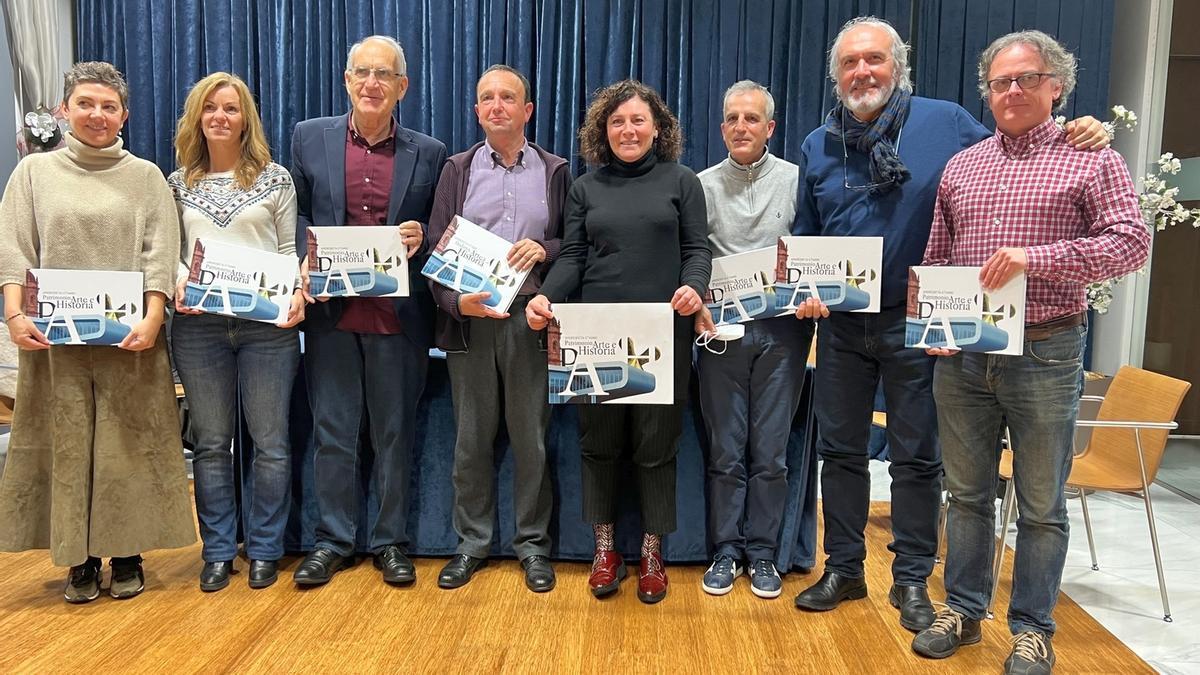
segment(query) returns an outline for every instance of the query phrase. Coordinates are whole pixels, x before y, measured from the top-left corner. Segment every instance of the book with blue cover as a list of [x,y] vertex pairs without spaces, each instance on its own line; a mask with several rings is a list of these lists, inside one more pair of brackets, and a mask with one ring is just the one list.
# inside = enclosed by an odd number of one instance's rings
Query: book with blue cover
[[1002,286],[991,291],[983,291],[979,281],[980,267],[950,266],[917,266],[909,268],[906,321],[905,346],[916,348],[943,348],[996,354],[1019,355],[1023,353],[1025,314],[1026,278],[1023,273],[1015,276]]
[[209,313],[276,324],[286,321],[297,276],[298,260],[293,256],[207,239],[198,239],[195,244],[182,304],[187,307]]
[[144,315],[143,273],[139,272],[116,271],[48,269],[29,269],[26,273],[23,312],[53,345],[118,345]]
[[508,265],[507,256],[514,244],[461,216],[456,216],[451,222],[422,269],[422,274],[440,284],[460,293],[490,292],[490,296],[484,303],[498,312],[507,312],[513,300],[519,292],[530,270],[518,271]]
[[776,310],[793,310],[809,297],[818,297],[832,312],[855,312],[878,313],[881,289],[882,237],[787,236],[779,237],[775,273]]
[[556,303],[552,308],[554,315],[548,326],[548,366],[549,400],[550,404],[605,403],[640,404],[671,404],[674,400],[673,311],[668,303]]
[[306,229],[309,294],[318,297],[402,297],[409,295],[409,282],[407,248],[402,242],[397,228],[388,226],[313,226]]
[[777,302],[776,281],[777,246],[771,246],[741,253],[713,258],[710,282],[704,300],[715,325],[737,323],[791,314],[794,310],[781,305]]

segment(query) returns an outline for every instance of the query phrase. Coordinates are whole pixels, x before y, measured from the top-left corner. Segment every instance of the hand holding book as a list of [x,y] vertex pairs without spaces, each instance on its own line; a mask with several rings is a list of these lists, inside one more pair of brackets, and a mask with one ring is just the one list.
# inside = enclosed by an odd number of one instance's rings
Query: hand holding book
[[420,224],[416,221],[410,220],[401,223],[398,227],[402,243],[408,248],[406,257],[411,258],[418,251],[423,241],[424,234]]
[[544,295],[539,294],[529,301],[526,306],[526,317],[529,327],[533,330],[542,330],[554,316],[549,299]]
[[530,269],[536,264],[543,262],[546,258],[546,252],[542,245],[532,239],[522,239],[513,245],[507,256],[508,265],[518,271],[526,271]]

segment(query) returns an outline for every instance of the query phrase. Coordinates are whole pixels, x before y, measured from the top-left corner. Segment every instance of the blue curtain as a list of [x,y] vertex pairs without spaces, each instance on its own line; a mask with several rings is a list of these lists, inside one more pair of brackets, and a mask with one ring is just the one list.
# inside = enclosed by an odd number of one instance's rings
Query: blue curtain
[[726,156],[719,129],[723,88],[747,77],[766,84],[776,97],[778,125],[772,147],[777,154],[794,157],[805,135],[820,123],[833,95],[826,73],[826,51],[839,26],[851,17],[870,13],[891,20],[908,40],[912,0],[454,0],[449,2],[337,0],[183,0],[169,4],[144,0],[77,0],[77,58],[111,61],[126,74],[131,88],[130,119],[125,136],[129,149],[169,170],[173,169],[173,128],[189,86],[208,72],[225,69],[243,77],[256,95],[275,159],[287,166],[291,131],[297,120],[346,112],[349,103],[341,80],[346,51],[356,39],[378,33],[396,36],[406,50],[411,87],[400,107],[403,124],[441,139],[455,153],[482,138],[471,108],[477,75],[491,63],[506,62],[528,74],[534,87],[535,114],[528,136],[572,161],[580,172],[575,132],[594,90],[625,76],[640,78],[660,91],[682,122],[687,142],[683,162],[699,171]]
[[1055,37],[1077,57],[1079,66],[1076,89],[1061,113],[1069,119],[1086,114],[1107,120],[1109,65],[1112,29],[1113,0],[925,0],[919,3],[917,34],[914,39],[916,54],[914,84],[918,92],[926,96],[956,101],[991,128],[995,122],[978,92],[977,64],[980,53],[995,38],[1015,30],[1038,29]]

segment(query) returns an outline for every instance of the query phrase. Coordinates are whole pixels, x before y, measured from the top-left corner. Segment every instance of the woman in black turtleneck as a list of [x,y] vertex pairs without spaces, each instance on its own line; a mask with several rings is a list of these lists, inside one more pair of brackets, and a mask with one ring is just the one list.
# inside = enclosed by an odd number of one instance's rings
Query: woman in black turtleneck
[[675,402],[671,405],[584,405],[579,408],[583,462],[583,511],[595,531],[596,549],[589,586],[597,598],[615,592],[627,571],[613,544],[613,529],[616,516],[617,463],[627,448],[635,464],[644,527],[638,590],[639,598],[648,603],[660,601],[667,592],[667,577],[661,561],[661,537],[676,528],[675,500],[676,456],[690,372],[691,315],[700,309],[711,271],[705,199],[700,182],[692,171],[676,162],[683,144],[678,122],[654,89],[628,79],[598,91],[579,133],[582,154],[589,163],[600,167],[574,182],[567,196],[563,246],[538,295],[528,303],[526,312],[531,328],[541,330],[553,315],[549,303],[575,299],[585,302],[670,302],[677,313],[675,329]]

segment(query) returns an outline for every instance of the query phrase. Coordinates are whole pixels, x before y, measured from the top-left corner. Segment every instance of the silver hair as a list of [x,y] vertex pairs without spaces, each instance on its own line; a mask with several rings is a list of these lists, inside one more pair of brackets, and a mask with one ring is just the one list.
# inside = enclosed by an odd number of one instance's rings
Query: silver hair
[[829,77],[835,84],[835,90],[841,98],[840,86],[838,82],[838,62],[837,55],[843,39],[850,30],[864,25],[876,27],[884,31],[891,39],[891,56],[893,63],[893,77],[895,87],[903,91],[912,92],[912,84],[908,59],[910,50],[910,46],[903,41],[892,25],[885,20],[872,16],[865,16],[852,19],[844,24],[833,42],[829,54]]
[[117,93],[123,109],[128,109],[128,103],[129,91],[127,83],[121,72],[110,63],[101,61],[75,62],[64,74],[64,92],[63,101],[67,102],[76,86],[85,83],[92,83],[105,86]]
[[1026,45],[1037,51],[1042,59],[1046,71],[1052,73],[1062,85],[1062,90],[1058,99],[1054,101],[1053,110],[1057,111],[1063,107],[1076,85],[1077,60],[1062,44],[1044,32],[1033,30],[1026,30],[1008,34],[996,39],[981,53],[978,70],[979,81],[978,86],[981,97],[987,101],[989,94],[987,80],[993,60],[1005,49],[1020,44]]
[[406,76],[406,61],[404,51],[398,41],[391,37],[382,35],[374,35],[364,38],[353,44],[349,49],[346,62],[346,72],[352,71],[354,56],[358,50],[368,42],[374,41],[383,42],[395,52],[395,71],[402,76]]
[[773,96],[766,87],[754,81],[748,79],[739,81],[730,86],[725,92],[723,98],[723,116],[727,108],[730,97],[739,94],[743,94],[753,92],[761,92],[765,100],[765,122],[773,120],[775,109],[775,102]]

